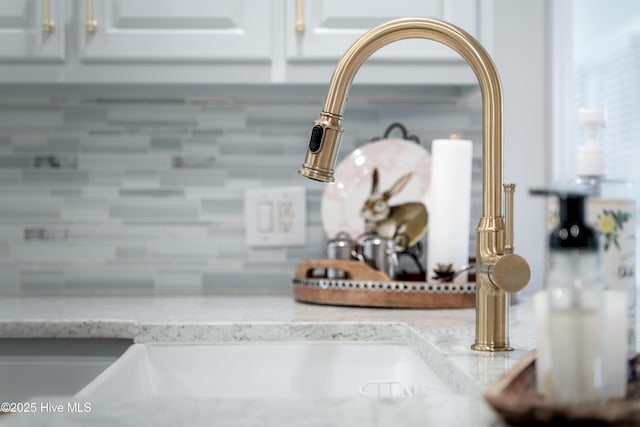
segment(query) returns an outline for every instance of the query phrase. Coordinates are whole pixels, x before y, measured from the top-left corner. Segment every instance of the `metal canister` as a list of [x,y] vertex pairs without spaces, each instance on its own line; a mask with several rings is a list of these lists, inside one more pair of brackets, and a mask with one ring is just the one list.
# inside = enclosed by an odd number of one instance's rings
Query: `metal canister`
[[357,251],[360,259],[375,269],[383,272],[387,274],[391,280],[395,279],[398,268],[398,260],[395,241],[392,239],[386,238],[376,234],[365,234],[358,239],[357,246]]
[[[355,249],[355,243],[351,238],[347,232],[340,232],[332,239],[327,242],[327,259],[352,260],[352,253]],[[327,277],[331,279],[342,279],[346,278],[346,274],[344,271],[336,269],[327,269]]]

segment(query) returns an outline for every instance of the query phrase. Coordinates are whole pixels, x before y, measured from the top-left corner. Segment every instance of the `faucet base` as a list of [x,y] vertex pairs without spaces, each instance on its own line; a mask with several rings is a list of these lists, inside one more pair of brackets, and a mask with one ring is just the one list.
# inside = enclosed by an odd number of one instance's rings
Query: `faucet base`
[[498,345],[482,343],[474,343],[471,347],[471,349],[476,351],[495,352],[513,351],[514,349],[507,344],[502,344]]

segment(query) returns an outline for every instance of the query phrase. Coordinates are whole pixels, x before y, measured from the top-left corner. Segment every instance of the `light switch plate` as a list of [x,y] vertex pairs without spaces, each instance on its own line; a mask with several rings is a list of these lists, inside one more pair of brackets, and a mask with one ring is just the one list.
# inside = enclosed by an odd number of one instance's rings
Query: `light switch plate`
[[306,243],[306,195],[304,187],[277,187],[249,189],[245,190],[245,213],[246,245],[251,246],[279,246],[302,245]]

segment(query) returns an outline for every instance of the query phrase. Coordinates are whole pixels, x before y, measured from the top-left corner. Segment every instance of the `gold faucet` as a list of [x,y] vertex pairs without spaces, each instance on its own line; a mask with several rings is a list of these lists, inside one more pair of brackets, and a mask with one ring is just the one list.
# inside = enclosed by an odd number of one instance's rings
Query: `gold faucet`
[[472,68],[479,82],[482,96],[483,118],[483,143],[482,147],[483,165],[483,192],[482,215],[477,230],[476,269],[476,337],[472,349],[482,351],[511,351],[508,336],[509,293],[518,291],[525,287],[530,277],[529,265],[523,257],[513,254],[513,200],[514,184],[505,185],[505,202],[508,211],[506,231],[502,210],[502,92],[498,73],[489,55],[479,42],[462,29],[443,21],[420,18],[407,18],[387,22],[365,33],[349,48],[338,63],[332,77],[323,110],[312,131],[306,158],[299,173],[306,177],[325,182],[334,182],[333,172],[342,129],[341,125],[343,108],[347,93],[356,72],[369,56],[382,47],[398,40],[413,38],[421,38],[438,41],[458,52]]

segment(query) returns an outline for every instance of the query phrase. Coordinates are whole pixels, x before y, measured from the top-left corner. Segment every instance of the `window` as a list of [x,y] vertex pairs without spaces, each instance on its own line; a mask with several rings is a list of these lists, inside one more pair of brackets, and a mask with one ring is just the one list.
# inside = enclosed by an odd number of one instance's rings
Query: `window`
[[[574,68],[573,72],[574,112],[580,107],[605,108],[608,112],[606,127],[600,131],[600,142],[605,152],[606,177],[630,179],[640,185],[640,112],[640,3],[636,0],[617,0],[613,2],[605,0],[574,0],[573,29],[573,56]],[[574,151],[584,140],[584,132],[574,115]]]
[[[552,139],[553,143],[553,181],[568,181],[575,178],[575,156],[577,148],[585,142],[584,130],[577,117],[578,107],[607,109],[607,124],[599,133],[599,142],[605,153],[605,177],[612,179],[624,179],[633,181],[635,185],[637,212],[640,213],[638,202],[640,190],[640,4],[637,0],[575,0],[564,2],[553,2],[553,35],[552,39],[553,79]],[[640,238],[636,238],[636,263],[640,262]],[[640,220],[636,219],[636,236],[640,236]]]

